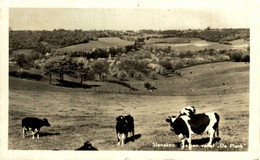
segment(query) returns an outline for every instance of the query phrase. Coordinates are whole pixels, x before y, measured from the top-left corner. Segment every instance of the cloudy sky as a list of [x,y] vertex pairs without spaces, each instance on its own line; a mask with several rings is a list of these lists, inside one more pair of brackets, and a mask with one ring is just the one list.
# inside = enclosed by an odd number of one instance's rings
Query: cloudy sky
[[[101,29],[124,30],[133,29],[131,30],[148,29],[160,30],[171,29],[204,29],[208,26],[212,28],[249,28],[249,19],[248,8],[245,3],[241,3],[237,6],[223,5],[222,1],[219,1],[218,5],[223,7],[215,7],[212,3],[209,7],[205,7],[202,5],[194,4],[195,8],[191,2],[188,8],[182,7],[177,7],[163,3],[163,7],[156,7],[156,4],[151,7],[139,7],[139,3],[134,7],[128,7],[124,5],[121,7],[114,7],[110,5],[104,7],[82,8],[72,8],[68,7],[64,8],[54,6],[54,8],[46,7],[42,8],[34,7],[19,7],[21,8],[10,7],[9,12],[9,26],[14,30],[38,30],[69,29],[76,29],[91,30],[95,29],[99,30]],[[243,2],[247,1],[239,0]]]

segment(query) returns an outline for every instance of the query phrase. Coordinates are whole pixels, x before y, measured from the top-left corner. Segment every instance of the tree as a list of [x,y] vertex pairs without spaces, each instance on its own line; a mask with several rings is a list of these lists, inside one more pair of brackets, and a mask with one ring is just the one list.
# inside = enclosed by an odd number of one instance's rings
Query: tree
[[88,63],[88,62],[85,58],[81,57],[77,59],[75,63],[75,67],[77,68],[75,68],[77,73],[80,77],[81,81],[80,79],[80,83],[82,86],[83,81],[87,75],[89,70]]
[[44,68],[44,73],[49,75],[49,84],[51,84],[52,78],[53,71],[54,73],[55,71],[55,63],[57,63],[57,60],[56,62],[57,59],[53,59],[51,58],[47,60],[44,65],[43,70]]
[[14,57],[14,61],[15,59],[16,65],[17,65],[19,69],[18,68],[19,79],[21,74],[21,73],[24,67],[26,67],[28,64],[28,62],[25,55],[20,53],[18,55],[17,53]]
[[49,74],[50,78],[50,85],[51,83],[52,74],[58,74],[60,79],[60,84],[62,84],[62,82],[64,79],[64,74],[75,74],[74,68],[75,68],[73,63],[72,62],[71,58],[68,56],[54,56],[47,60],[46,65],[45,63],[44,69],[45,73]]
[[58,59],[58,63],[56,63],[57,65],[55,66],[56,72],[57,73],[59,74],[60,78],[60,82],[61,84],[64,79],[64,75],[65,73],[68,74],[75,74],[74,69],[73,71],[74,65],[73,67],[71,56],[70,58],[67,54],[67,56],[59,56]]
[[15,59],[16,65],[20,68],[25,68],[23,67],[27,66],[28,62],[27,64],[26,56],[25,55],[21,53],[22,54],[16,54],[14,57],[14,61]]
[[109,63],[104,59],[99,58],[98,60],[97,58],[96,62],[95,60],[92,66],[93,69],[96,73],[97,74],[99,75],[100,81],[103,81],[103,77],[102,74],[107,73],[108,73],[109,65]]

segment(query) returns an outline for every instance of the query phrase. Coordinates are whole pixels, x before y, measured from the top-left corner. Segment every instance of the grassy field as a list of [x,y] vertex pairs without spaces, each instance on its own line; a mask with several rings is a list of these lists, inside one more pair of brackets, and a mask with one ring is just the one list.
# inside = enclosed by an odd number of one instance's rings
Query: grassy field
[[94,48],[104,48],[118,46],[122,46],[133,45],[133,42],[125,41],[127,40],[121,40],[120,38],[116,37],[111,37],[107,38],[100,38],[96,41],[91,41],[88,43],[86,43],[75,45],[70,46],[58,49],[58,50],[67,51],[89,51],[93,49]]
[[[195,105],[197,113],[217,111],[220,116],[220,141],[215,143],[214,148],[204,148],[202,144],[208,142],[207,135],[197,135],[193,136],[193,143],[199,145],[192,150],[199,151],[247,151],[248,147],[249,101],[249,65],[244,63],[236,63],[226,62],[224,63],[216,63],[184,68],[180,71],[184,77],[168,77],[168,80],[176,80],[174,90],[177,96],[166,96],[173,90],[167,90],[165,86],[170,86],[169,84],[157,85],[157,91],[151,93],[146,90],[141,90],[131,94],[104,93],[78,88],[68,88],[51,85],[42,81],[22,80],[10,76],[9,84],[9,149],[14,150],[74,150],[83,146],[85,142],[89,141],[97,150],[172,150],[176,151],[180,150],[178,137],[171,132],[168,123],[164,122],[168,115],[176,115],[182,107],[189,105]],[[130,113],[135,119],[136,132],[135,141],[130,141],[124,146],[117,146],[117,142],[115,130],[116,117],[120,115],[125,115]],[[42,118],[47,118],[51,124],[51,128],[43,127],[41,131],[40,139],[22,138],[21,120],[27,116],[34,116]],[[193,78],[193,81],[185,81],[184,78]],[[170,147],[161,147],[166,144],[174,144]],[[224,86],[222,82],[230,84]],[[142,84],[135,83],[137,87]],[[192,89],[194,93],[190,95]],[[187,89],[183,88],[186,84]],[[225,144],[227,148],[223,147]]]
[[[233,41],[231,41],[232,45],[228,45],[220,44],[217,42],[207,42],[207,41],[196,38],[173,38],[155,39],[155,38],[146,42],[147,45],[145,46],[149,47],[166,48],[169,46],[173,49],[177,51],[188,51],[186,50],[195,51],[207,49],[213,49],[217,50],[224,49],[244,49],[246,50],[249,43],[248,41],[245,41],[241,39]],[[187,43],[187,40],[190,40],[190,43]],[[165,43],[160,43],[163,42]]]

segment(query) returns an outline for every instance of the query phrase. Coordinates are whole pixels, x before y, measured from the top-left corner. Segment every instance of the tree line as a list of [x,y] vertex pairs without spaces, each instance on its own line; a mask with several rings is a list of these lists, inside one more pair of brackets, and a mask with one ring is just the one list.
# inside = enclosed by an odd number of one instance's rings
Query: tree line
[[47,50],[42,50],[42,46],[44,45],[49,47],[50,48],[59,48],[72,45],[83,43],[87,43],[91,40],[98,40],[98,38],[107,37],[120,37],[121,35],[122,34],[118,31],[108,30],[101,30],[97,31],[95,30],[91,31],[75,30],[54,29],[56,30],[50,31],[45,31],[47,30],[39,31],[32,31],[28,30],[24,31],[16,31],[10,30],[9,35],[9,48],[13,50],[22,49],[34,49],[42,53],[46,51]]

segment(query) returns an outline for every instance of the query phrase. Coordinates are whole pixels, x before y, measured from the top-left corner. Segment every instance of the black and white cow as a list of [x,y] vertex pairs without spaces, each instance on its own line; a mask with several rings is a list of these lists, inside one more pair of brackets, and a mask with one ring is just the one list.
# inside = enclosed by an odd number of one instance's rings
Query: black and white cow
[[179,113],[180,115],[178,116],[185,115],[189,115],[187,116],[194,115],[196,111],[196,110],[194,106],[186,106],[188,107],[184,107]]
[[40,128],[44,126],[48,126],[49,128],[50,124],[46,118],[42,119],[37,118],[33,117],[27,117],[22,120],[23,137],[24,138],[27,136],[27,132],[30,130],[32,130],[32,139],[34,139],[34,135],[37,134],[37,138],[39,139],[39,136]]
[[200,114],[196,114],[191,116],[185,115],[180,116],[176,117],[177,116],[172,116],[166,119],[166,122],[170,123],[171,129],[181,139],[181,146],[183,150],[185,145],[185,140],[187,140],[189,145],[189,149],[191,150],[192,148],[191,139],[191,135],[194,134],[200,134],[207,133],[210,135],[210,139],[208,145],[208,146],[212,146],[212,142],[215,135],[219,136],[218,130],[220,117],[217,113],[204,113]]
[[128,132],[131,132],[133,137],[134,135],[134,120],[132,116],[130,115],[126,116],[118,116],[116,119],[117,123],[116,124],[116,132],[118,140],[118,145],[124,145],[125,142],[128,136]]

